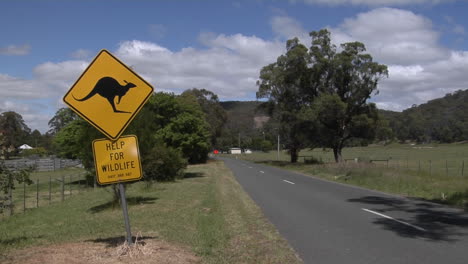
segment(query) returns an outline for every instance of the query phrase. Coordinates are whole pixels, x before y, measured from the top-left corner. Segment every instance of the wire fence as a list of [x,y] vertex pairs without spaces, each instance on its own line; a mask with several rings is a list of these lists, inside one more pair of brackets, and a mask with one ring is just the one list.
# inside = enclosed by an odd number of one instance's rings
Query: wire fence
[[[365,162],[377,167],[389,168],[396,169],[403,169],[431,175],[450,176],[458,176],[463,177],[468,174],[467,169],[464,165],[467,165],[464,160],[411,160],[377,159],[371,159],[365,161]],[[344,164],[357,163],[363,162],[356,158],[357,159],[346,159]]]
[[16,184],[14,189],[10,188],[4,197],[0,197],[0,215],[2,219],[19,213],[23,213],[31,209],[50,205],[51,203],[62,202],[74,195],[90,190],[94,188],[94,179],[92,178],[86,177],[86,172],[82,170],[80,171],[64,171],[58,176],[50,176],[42,175],[39,177],[33,177],[33,184],[28,184],[24,183]]

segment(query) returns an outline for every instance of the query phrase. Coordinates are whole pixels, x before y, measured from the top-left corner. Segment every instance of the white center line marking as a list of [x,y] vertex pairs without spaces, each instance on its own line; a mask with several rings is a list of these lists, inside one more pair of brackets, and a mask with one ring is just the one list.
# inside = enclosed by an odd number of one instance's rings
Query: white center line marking
[[266,173],[264,171],[260,171],[260,173]]
[[254,167],[249,166],[248,168],[252,169]]
[[296,183],[286,180],[282,180],[285,182],[290,183],[288,184],[293,184],[294,185]]
[[404,225],[406,225],[414,228],[420,231],[427,232],[427,230],[423,228],[413,225],[403,221],[398,220],[389,216],[376,212],[368,209],[362,208],[362,210],[385,218],[388,219],[395,221]]

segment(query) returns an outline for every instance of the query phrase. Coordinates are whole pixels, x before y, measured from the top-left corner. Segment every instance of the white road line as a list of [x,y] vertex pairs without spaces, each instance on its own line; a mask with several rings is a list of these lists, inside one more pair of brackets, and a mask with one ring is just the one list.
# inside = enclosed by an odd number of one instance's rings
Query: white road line
[[282,180],[285,182],[290,183],[288,184],[293,184],[294,185],[296,183],[286,180]]
[[266,173],[263,171],[258,171],[261,173]]
[[252,169],[254,167],[249,166],[248,168]]
[[413,225],[403,221],[398,220],[389,216],[376,212],[368,209],[362,208],[362,210],[385,218],[388,219],[395,221],[404,225],[406,225],[414,228],[420,231],[427,232],[427,230],[423,228]]

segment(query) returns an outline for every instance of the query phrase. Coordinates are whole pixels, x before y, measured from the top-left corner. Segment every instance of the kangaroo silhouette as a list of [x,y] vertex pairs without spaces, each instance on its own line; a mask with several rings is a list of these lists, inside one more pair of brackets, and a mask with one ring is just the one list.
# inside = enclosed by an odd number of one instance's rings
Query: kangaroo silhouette
[[80,101],[85,101],[89,99],[95,95],[98,94],[108,100],[113,109],[114,113],[130,113],[132,112],[121,111],[116,109],[114,101],[116,96],[118,99],[117,105],[120,103],[122,97],[125,96],[129,89],[136,87],[136,84],[130,83],[125,80],[124,81],[127,85],[121,86],[118,81],[111,77],[103,77],[97,82],[91,92],[83,98],[79,99],[72,95],[75,100]]

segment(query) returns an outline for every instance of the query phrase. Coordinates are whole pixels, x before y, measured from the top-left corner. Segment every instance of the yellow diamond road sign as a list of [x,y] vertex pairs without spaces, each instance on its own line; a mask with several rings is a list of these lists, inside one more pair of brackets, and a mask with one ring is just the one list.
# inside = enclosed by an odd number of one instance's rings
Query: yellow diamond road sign
[[100,185],[122,182],[139,180],[142,176],[137,137],[133,135],[130,136],[123,136],[115,141],[104,139],[100,139],[93,141],[93,148],[97,178]]
[[106,50],[102,50],[91,63],[63,98],[64,102],[73,110],[108,137],[113,140],[118,138],[140,110],[153,92],[153,87],[135,73],[128,67]]

